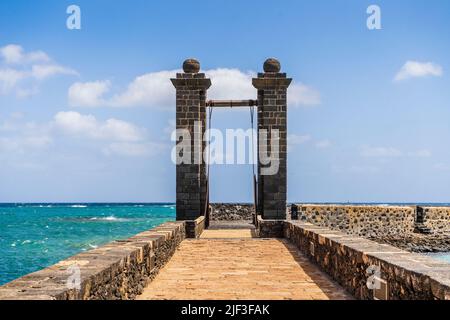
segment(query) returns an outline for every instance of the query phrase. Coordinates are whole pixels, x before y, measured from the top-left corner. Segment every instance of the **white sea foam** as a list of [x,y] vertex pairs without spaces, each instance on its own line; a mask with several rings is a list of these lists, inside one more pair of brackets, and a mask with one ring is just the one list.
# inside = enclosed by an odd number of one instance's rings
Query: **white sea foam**
[[104,217],[93,217],[88,220],[97,221],[104,221],[115,222],[119,222],[128,221],[128,219],[122,218],[118,218],[114,216],[108,216]]
[[76,208],[85,208],[88,206],[86,205],[72,205],[69,207]]

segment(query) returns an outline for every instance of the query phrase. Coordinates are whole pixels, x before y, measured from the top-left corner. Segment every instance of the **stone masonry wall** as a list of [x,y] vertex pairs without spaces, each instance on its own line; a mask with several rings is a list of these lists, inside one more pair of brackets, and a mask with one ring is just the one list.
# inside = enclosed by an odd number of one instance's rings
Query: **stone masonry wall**
[[259,238],[283,238],[284,236],[284,227],[285,221],[283,220],[265,220],[260,217],[262,216],[258,216],[257,219],[256,229],[256,233]]
[[177,73],[176,78],[171,80],[176,89],[176,129],[190,134],[190,150],[183,150],[180,146],[181,142],[189,137],[177,136],[177,153],[188,161],[176,164],[176,206],[177,220],[194,220],[203,214],[206,206],[206,168],[202,159],[203,151],[205,144],[203,138],[206,127],[206,98],[207,90],[211,84],[211,80],[205,77],[205,73],[198,73],[198,70],[185,69],[185,73]]
[[378,237],[408,233],[414,232],[415,212],[412,207],[398,206],[375,206],[353,205],[299,205],[299,220],[308,222],[318,226],[326,227],[335,230],[339,230],[348,234],[366,237]]
[[450,207],[424,207],[424,222],[425,226],[431,229],[433,233],[450,234]]
[[[297,221],[293,222],[285,222],[284,229],[285,237],[293,243],[322,269],[358,299],[372,299],[376,298],[384,300],[404,300],[408,299],[421,300],[450,300],[450,264],[444,263],[426,256],[407,252],[385,244],[381,244],[362,238],[345,234],[341,232],[303,222]],[[373,288],[369,289],[367,285],[371,273],[369,271],[379,268],[380,285],[377,290]]]
[[[185,237],[185,222],[167,222],[153,229],[143,232],[125,240],[115,241],[95,249],[78,254],[47,268],[24,276],[0,287],[0,300],[68,300],[131,299],[140,294],[148,282],[152,280],[173,254],[179,244]],[[75,279],[78,272],[80,279],[80,289],[75,288],[76,281],[69,281],[73,285],[71,289],[67,284],[68,280]]]
[[186,225],[186,238],[193,238],[195,239],[200,237],[205,228],[205,220],[206,220],[204,216],[201,216],[195,220],[191,220],[185,221]]
[[[258,192],[259,206],[258,210],[265,219],[286,219],[287,181],[287,90],[292,80],[287,77],[285,73],[280,73],[280,63],[274,59],[268,59],[264,64],[264,73],[258,73],[258,77],[252,79],[253,86],[257,89],[258,95],[258,107],[257,111],[258,127]],[[276,142],[279,146],[278,151],[278,157],[271,156],[273,163],[265,164],[262,158],[263,155],[273,155],[276,150]],[[276,166],[278,167],[270,173],[264,172],[270,167],[274,168]],[[265,138],[260,134],[265,131],[267,135]],[[274,133],[279,132],[278,138]]]
[[211,208],[211,220],[216,221],[230,221],[247,220],[249,221],[253,219],[254,209],[254,204],[243,204],[213,203],[215,204],[210,204]]

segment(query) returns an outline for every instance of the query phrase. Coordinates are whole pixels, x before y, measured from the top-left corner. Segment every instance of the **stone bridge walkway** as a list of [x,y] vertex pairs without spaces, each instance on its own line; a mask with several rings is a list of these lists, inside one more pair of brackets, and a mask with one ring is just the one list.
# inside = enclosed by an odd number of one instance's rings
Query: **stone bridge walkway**
[[352,299],[348,293],[314,265],[291,244],[285,239],[266,239],[254,238],[254,229],[215,229],[204,231],[200,239],[194,239],[184,240],[177,251],[168,263],[138,298],[142,300],[151,299],[213,299],[217,300],[224,299],[230,300],[239,299],[270,300],[283,299],[308,300],[315,299]]

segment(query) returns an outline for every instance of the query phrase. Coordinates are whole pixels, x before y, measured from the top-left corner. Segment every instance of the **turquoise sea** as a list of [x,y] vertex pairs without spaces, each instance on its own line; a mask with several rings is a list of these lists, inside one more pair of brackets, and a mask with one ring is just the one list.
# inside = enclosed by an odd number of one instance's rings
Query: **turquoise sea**
[[433,258],[442,261],[450,263],[450,253],[436,253],[432,254],[428,254]]
[[166,221],[175,219],[175,205],[170,203],[162,204],[86,204],[82,203],[66,204],[58,204],[46,203],[44,204],[0,204],[0,285],[26,274],[41,269],[80,252],[91,249],[116,239],[123,239],[156,226]]

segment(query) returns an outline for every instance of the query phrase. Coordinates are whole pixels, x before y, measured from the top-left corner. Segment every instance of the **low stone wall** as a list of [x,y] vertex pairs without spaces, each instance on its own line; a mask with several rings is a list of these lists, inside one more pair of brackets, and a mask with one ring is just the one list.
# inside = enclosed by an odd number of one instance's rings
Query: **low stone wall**
[[256,233],[257,237],[262,238],[283,238],[284,236],[284,227],[285,221],[283,220],[265,220],[260,217],[262,216],[258,216],[257,219],[256,229]]
[[202,216],[194,220],[190,220],[185,222],[186,224],[186,238],[199,238],[205,228],[205,218],[206,217]]
[[339,230],[348,234],[366,237],[377,237],[408,233],[414,232],[415,216],[415,210],[413,207],[399,206],[375,206],[353,205],[305,205],[299,204],[299,220],[308,222],[318,226],[326,227],[335,230]]
[[211,204],[211,210],[210,219],[213,221],[230,221],[245,220],[249,221],[253,220],[254,208],[253,204],[231,204],[219,203]]
[[[344,287],[358,299],[387,299],[391,300],[404,299],[431,300],[435,299],[450,300],[450,264],[444,263],[422,255],[410,253],[385,244],[381,244],[362,238],[353,236],[337,231],[303,222],[294,221],[284,223],[284,233],[286,238],[290,239],[297,247],[335,280]],[[376,290],[368,288],[367,284],[372,271],[376,270],[379,268],[380,287]]]
[[423,207],[424,217],[424,225],[429,228],[430,228],[433,233],[450,234],[450,207]]
[[149,281],[154,278],[162,266],[166,264],[175,251],[180,242],[185,238],[185,222],[167,222],[157,227],[124,240],[115,241],[95,249],[78,254],[47,268],[24,276],[0,287],[0,300],[55,300],[63,300],[118,299],[133,299],[136,295],[140,294]]

